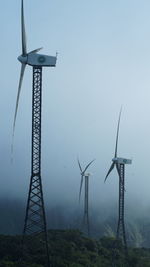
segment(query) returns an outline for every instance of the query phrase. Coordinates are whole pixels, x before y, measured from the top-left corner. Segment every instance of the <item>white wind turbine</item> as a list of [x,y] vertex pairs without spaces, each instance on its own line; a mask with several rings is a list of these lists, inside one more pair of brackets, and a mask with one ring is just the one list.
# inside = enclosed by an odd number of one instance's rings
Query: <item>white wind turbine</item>
[[47,266],[51,266],[50,265],[47,229],[46,218],[44,204],[42,184],[41,173],[41,130],[42,108],[42,67],[55,67],[56,65],[57,56],[50,56],[36,53],[42,49],[40,48],[36,49],[30,52],[27,52],[27,47],[25,26],[24,15],[24,4],[23,0],[21,0],[21,28],[22,50],[22,54],[18,58],[21,64],[21,70],[18,89],[15,111],[13,127],[13,137],[15,128],[17,114],[19,101],[23,78],[26,66],[29,65],[33,68],[32,98],[32,138],[31,161],[31,175],[29,189],[26,211],[24,227],[23,234],[23,253],[24,251],[24,240],[26,235],[36,235],[41,233],[44,238],[44,243],[46,248],[47,262]]
[[86,172],[89,167],[93,162],[94,160],[91,161],[84,169],[84,170],[82,169],[79,159],[78,160],[78,164],[81,174],[81,178],[79,194],[79,203],[80,201],[82,189],[83,184],[83,180],[85,184],[84,199],[84,211],[83,222],[85,226],[87,228],[87,232],[89,236],[90,234],[89,217],[89,178],[91,174]]

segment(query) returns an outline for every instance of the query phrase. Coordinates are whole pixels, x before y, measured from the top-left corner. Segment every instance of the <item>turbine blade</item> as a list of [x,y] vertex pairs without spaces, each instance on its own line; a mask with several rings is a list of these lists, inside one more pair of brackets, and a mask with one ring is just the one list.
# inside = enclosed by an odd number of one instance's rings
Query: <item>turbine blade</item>
[[79,204],[80,202],[81,194],[82,190],[83,180],[83,175],[81,175],[80,190],[79,193]]
[[44,48],[42,47],[40,48],[39,48],[29,52],[28,54],[40,52],[39,51],[42,49]]
[[79,168],[82,173],[82,171],[81,165],[79,159],[77,159]]
[[107,178],[113,169],[115,164],[114,161],[111,165],[111,166],[105,178],[104,183],[107,179]]
[[24,16],[24,7],[23,0],[22,0],[21,13],[21,26],[22,40],[22,55],[26,55],[27,54],[26,39],[25,23]]
[[16,105],[14,118],[13,129],[13,136],[14,134],[15,126],[17,114],[18,108],[19,100],[21,89],[23,78],[26,65],[24,64],[22,64],[21,69],[20,78],[19,83],[17,96]]
[[84,174],[85,172],[92,163],[93,162],[96,160],[94,158],[85,168],[83,172]]
[[120,169],[118,164],[116,162],[116,167],[119,178],[121,181],[120,173]]
[[115,159],[117,156],[118,142],[119,133],[120,121],[122,110],[122,106],[119,113],[118,123],[117,130],[116,140],[115,151]]

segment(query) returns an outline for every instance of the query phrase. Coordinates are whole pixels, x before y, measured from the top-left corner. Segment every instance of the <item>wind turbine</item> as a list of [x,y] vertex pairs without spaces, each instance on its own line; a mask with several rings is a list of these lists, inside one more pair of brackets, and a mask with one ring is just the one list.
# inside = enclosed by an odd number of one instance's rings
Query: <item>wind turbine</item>
[[30,52],[27,52],[27,47],[25,26],[24,13],[24,4],[23,0],[21,0],[21,24],[22,46],[22,54],[17,58],[21,63],[21,70],[15,111],[13,127],[13,136],[14,134],[19,101],[23,78],[26,66],[28,65],[32,66],[33,70],[32,99],[32,144],[31,167],[31,176],[28,197],[26,211],[24,227],[23,234],[23,245],[25,235],[30,234],[35,234],[44,233],[45,243],[46,247],[47,259],[48,266],[50,267],[48,246],[47,229],[45,212],[43,195],[41,175],[41,130],[42,92],[42,67],[55,67],[56,65],[57,56],[50,56],[42,54],[38,54],[36,53],[42,49],[40,48],[36,49]]
[[110,168],[105,178],[105,182],[113,169],[115,166],[119,177],[119,212],[117,230],[117,239],[120,238],[122,239],[126,252],[127,250],[127,246],[125,229],[124,216],[124,202],[125,184],[125,165],[127,164],[131,164],[132,162],[132,160],[118,157],[117,153],[118,147],[118,141],[119,133],[120,121],[122,109],[122,107],[119,114],[119,116],[117,128],[116,143],[115,148],[115,152],[113,160],[112,158],[112,163]]
[[81,195],[83,183],[83,179],[85,183],[84,201],[84,213],[83,222],[85,226],[87,229],[88,236],[90,234],[89,219],[89,177],[91,174],[86,172],[87,170],[94,160],[93,160],[88,164],[87,165],[84,170],[82,168],[79,160],[78,158],[78,163],[81,174],[81,178],[79,194],[79,203],[80,201]]

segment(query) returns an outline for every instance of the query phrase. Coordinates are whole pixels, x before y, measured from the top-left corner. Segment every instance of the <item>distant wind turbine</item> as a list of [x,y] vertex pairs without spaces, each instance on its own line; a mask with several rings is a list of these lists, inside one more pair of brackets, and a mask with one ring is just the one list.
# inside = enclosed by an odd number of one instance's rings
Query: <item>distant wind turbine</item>
[[110,168],[105,178],[105,182],[113,169],[115,166],[119,177],[119,212],[117,230],[117,239],[120,238],[122,239],[124,246],[127,252],[127,246],[125,230],[124,215],[124,202],[125,184],[125,165],[127,164],[131,164],[132,162],[132,160],[118,157],[117,155],[118,145],[119,129],[120,125],[120,121],[122,109],[122,107],[119,114],[119,116],[117,130],[116,141],[114,158],[112,159],[112,163]]
[[89,177],[91,174],[86,172],[89,167],[93,162],[95,160],[93,160],[88,164],[87,165],[84,170],[82,169],[79,159],[78,160],[78,164],[81,174],[81,179],[79,193],[79,203],[80,201],[81,195],[83,183],[84,180],[85,184],[85,188],[84,203],[84,213],[83,222],[85,226],[87,229],[88,236],[90,234],[89,219]]

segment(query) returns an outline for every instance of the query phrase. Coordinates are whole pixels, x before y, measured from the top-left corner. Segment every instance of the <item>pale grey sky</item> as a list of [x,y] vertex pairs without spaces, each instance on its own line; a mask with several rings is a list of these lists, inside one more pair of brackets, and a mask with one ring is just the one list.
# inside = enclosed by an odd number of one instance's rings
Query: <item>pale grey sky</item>
[[[144,201],[149,205],[150,199],[149,189],[150,185],[150,90],[150,2],[145,0],[128,0],[124,1],[118,0],[81,0],[55,0],[33,1],[25,0],[25,19],[29,50],[44,46],[43,53],[53,55],[59,51],[56,69],[45,68],[43,72],[43,100],[42,143],[42,174],[45,198],[51,197],[54,202],[57,195],[60,202],[76,202],[78,198],[78,193],[80,178],[76,160],[77,154],[84,166],[93,158],[97,158],[89,170],[92,172],[90,192],[92,202],[105,202],[109,199],[118,200],[118,178],[115,170],[105,185],[103,181],[114,154],[115,137],[119,110],[122,104],[123,108],[121,121],[118,151],[119,156],[133,158],[133,164],[126,167],[126,199]],[[16,59],[21,53],[20,18],[20,0],[12,1],[6,0],[1,3],[0,17],[1,33],[1,85],[0,112],[1,116],[0,145],[1,149],[0,158],[1,166],[0,171],[2,195],[6,193],[13,196],[26,198],[30,176],[31,124],[31,101],[32,79],[32,67],[27,67],[23,83],[16,125],[14,145],[14,159],[13,166],[10,162],[10,151],[13,121],[20,69],[20,64]]]

